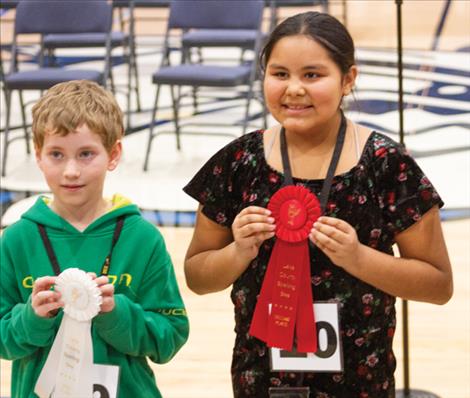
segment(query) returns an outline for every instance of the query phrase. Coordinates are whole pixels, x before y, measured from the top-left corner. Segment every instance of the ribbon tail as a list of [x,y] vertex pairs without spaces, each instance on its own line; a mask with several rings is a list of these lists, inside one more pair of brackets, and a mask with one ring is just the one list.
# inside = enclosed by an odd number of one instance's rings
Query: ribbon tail
[[249,334],[254,337],[266,342],[268,338],[268,322],[270,310],[269,307],[272,297],[272,290],[275,283],[275,278],[278,260],[279,245],[280,239],[274,245],[267,268],[255,309],[250,327]]
[[58,371],[56,377],[56,393],[58,397],[69,398],[76,397],[91,398],[93,395],[93,384],[91,370],[93,363],[93,358],[91,336],[91,321],[77,321],[65,315],[64,317],[66,324],[64,335],[64,340],[63,351],[60,359]]
[[304,261],[303,259],[302,263],[300,292],[299,295],[298,310],[296,327],[297,347],[297,352],[308,353],[315,353],[318,347],[317,334],[314,311],[311,283],[310,262],[308,244],[306,240],[303,250]]
[[92,376],[93,356],[93,349],[91,335],[91,321],[80,322],[75,320],[64,314],[57,334],[47,359],[35,386],[34,392],[41,398],[57,397],[66,398],[91,398],[93,395],[93,380]]
[[82,322],[84,329],[84,354],[81,367],[78,386],[81,391],[86,391],[86,397],[93,397],[93,346],[91,332],[91,320],[86,322]]
[[45,363],[40,373],[33,392],[38,395],[39,398],[49,398],[55,386],[56,376],[59,364],[61,354],[64,342],[64,338],[65,322],[62,320],[52,346]]
[[302,254],[302,250],[303,242],[295,243],[290,243],[280,240],[279,243],[279,249],[277,269],[275,286],[273,288],[272,300],[273,306],[269,319],[268,326],[268,346],[291,351],[292,349],[299,293],[299,284],[302,266],[299,262],[303,261]]

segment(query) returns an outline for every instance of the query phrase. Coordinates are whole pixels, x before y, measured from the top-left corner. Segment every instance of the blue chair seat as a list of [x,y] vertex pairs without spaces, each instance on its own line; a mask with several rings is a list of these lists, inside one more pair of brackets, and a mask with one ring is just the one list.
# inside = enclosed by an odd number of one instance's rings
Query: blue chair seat
[[274,2],[275,6],[280,7],[299,7],[299,6],[303,7],[308,6],[323,5],[329,1],[327,0],[274,0]]
[[134,3],[135,7],[141,7],[146,8],[144,7],[153,8],[160,8],[169,7],[170,5],[171,0],[134,0]]
[[52,68],[42,68],[36,70],[16,72],[5,76],[4,84],[6,89],[13,90],[44,90],[48,89],[56,84],[72,80],[90,80],[102,84],[104,75],[101,71],[87,70],[66,69]]
[[199,29],[185,33],[182,37],[183,46],[194,47],[202,46],[206,47],[229,46],[234,46],[252,48],[257,38],[257,31],[241,29],[237,30],[217,29]]
[[[81,33],[75,34],[49,34],[44,37],[44,48],[65,48],[98,47],[102,47],[106,42],[107,33]],[[123,42],[127,41],[130,36],[122,32],[111,32],[111,46],[116,47],[121,46]]]
[[249,83],[249,79],[252,67],[249,65],[242,65],[234,67],[214,66],[191,64],[182,64],[177,66],[163,67],[153,74],[152,79],[154,84],[182,85],[193,86],[203,86],[220,87],[235,86]]

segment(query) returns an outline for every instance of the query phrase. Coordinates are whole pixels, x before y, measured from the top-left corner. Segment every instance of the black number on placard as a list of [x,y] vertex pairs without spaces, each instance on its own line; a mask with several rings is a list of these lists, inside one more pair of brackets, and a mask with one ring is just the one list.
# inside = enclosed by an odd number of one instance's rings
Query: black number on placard
[[[97,384],[93,384],[93,391],[94,393],[98,392],[100,394],[98,398],[110,398],[109,392],[108,391],[103,385]],[[95,395],[94,396],[95,398]]]
[[293,346],[292,351],[282,350],[280,350],[280,357],[283,358],[307,358],[307,353],[300,353],[297,351],[296,342],[295,340]]
[[316,322],[317,334],[317,338],[318,342],[321,338],[319,337],[321,329],[325,330],[327,337],[327,345],[325,349],[321,351],[320,345],[316,351],[315,355],[321,358],[328,358],[332,356],[335,352],[337,348],[338,344],[338,340],[335,331],[333,327],[330,323],[322,321]]

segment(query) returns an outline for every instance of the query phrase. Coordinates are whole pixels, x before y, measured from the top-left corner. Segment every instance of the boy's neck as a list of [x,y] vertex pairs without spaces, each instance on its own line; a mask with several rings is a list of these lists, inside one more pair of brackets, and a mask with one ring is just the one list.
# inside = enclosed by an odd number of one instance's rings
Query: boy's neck
[[90,207],[88,203],[80,207],[63,205],[62,203],[53,200],[50,204],[51,209],[56,213],[67,221],[78,230],[81,231],[85,230],[90,224],[110,210],[112,206],[112,202],[103,198]]

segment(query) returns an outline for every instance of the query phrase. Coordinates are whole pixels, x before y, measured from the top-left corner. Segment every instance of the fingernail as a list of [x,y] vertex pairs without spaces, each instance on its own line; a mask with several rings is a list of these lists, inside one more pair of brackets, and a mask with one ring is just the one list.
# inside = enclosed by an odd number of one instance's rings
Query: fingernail
[[268,217],[268,222],[270,223],[272,223],[276,220],[272,217]]

